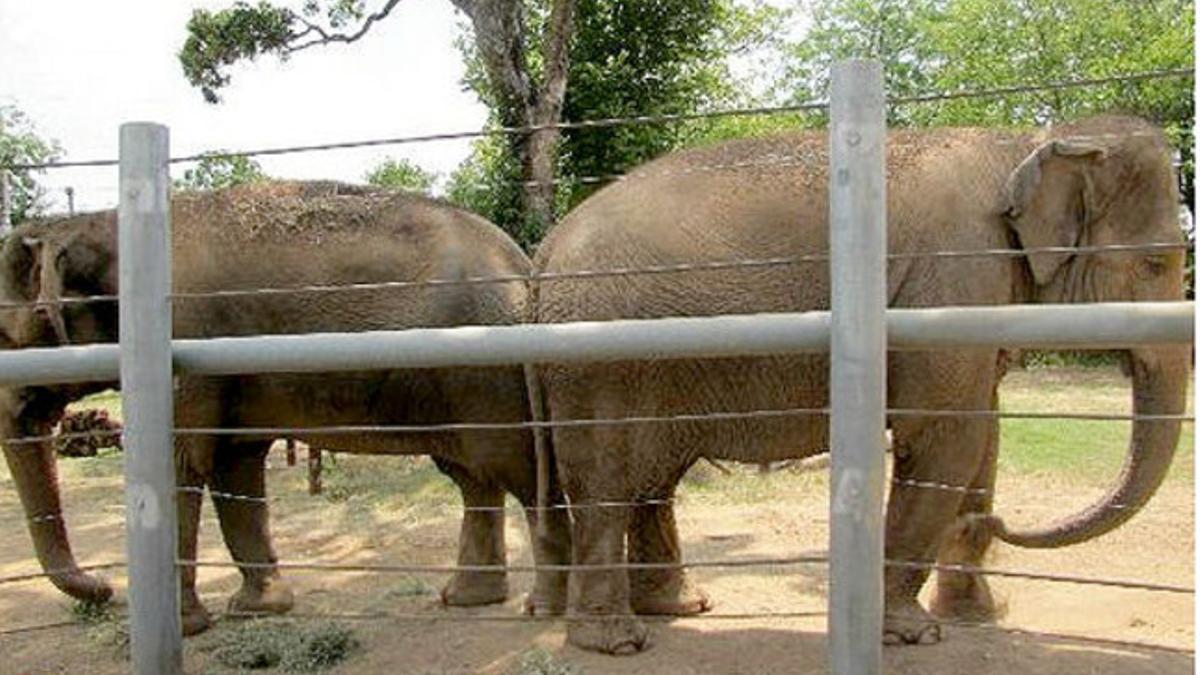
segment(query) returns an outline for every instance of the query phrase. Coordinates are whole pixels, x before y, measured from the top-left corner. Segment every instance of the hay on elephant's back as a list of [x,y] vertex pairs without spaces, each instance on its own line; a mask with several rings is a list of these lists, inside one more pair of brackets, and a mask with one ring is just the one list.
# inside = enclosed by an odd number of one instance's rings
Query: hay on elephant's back
[[318,245],[343,238],[350,239],[363,230],[378,228],[381,222],[380,213],[383,209],[421,201],[419,196],[392,190],[327,181],[304,182],[288,181],[266,181],[213,192],[180,193],[175,199],[176,234],[183,238],[198,237],[205,241],[250,242],[285,242]]

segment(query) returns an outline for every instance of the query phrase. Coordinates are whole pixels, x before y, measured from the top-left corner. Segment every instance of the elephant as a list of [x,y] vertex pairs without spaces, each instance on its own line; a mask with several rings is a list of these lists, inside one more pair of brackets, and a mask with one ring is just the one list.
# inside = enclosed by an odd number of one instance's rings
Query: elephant
[[[521,323],[528,312],[529,259],[500,229],[478,216],[427,197],[326,182],[270,182],[211,192],[181,193],[172,198],[173,332],[176,339]],[[516,366],[175,378],[175,422],[178,428],[311,427],[338,425],[419,425],[453,423],[523,423],[533,415],[523,367]],[[0,282],[5,310],[0,328],[6,348],[113,342],[119,337],[116,302],[54,302],[117,293],[117,216],[111,211],[24,224],[3,242]],[[175,445],[178,484],[179,557],[195,561],[203,485],[209,488],[227,547],[235,561],[255,565],[241,569],[242,585],[230,601],[232,611],[285,613],[293,604],[292,591],[279,573],[268,526],[264,478],[265,458],[273,437],[177,434]],[[533,432],[519,428],[504,429],[338,434],[296,433],[295,438],[334,451],[371,454],[426,454],[457,484],[465,504],[457,561],[464,566],[505,565],[504,492],[533,508],[538,498]],[[104,582],[79,570],[68,543],[51,446],[5,445],[5,455],[21,498],[40,563],[58,588],[79,599],[106,600],[112,592]],[[0,389],[0,434],[5,438],[46,435],[71,400],[114,383]],[[504,571],[475,571],[454,573],[441,592],[446,605],[468,606],[502,602],[509,593]],[[527,511],[536,562],[554,566],[568,561],[570,529],[565,510]],[[196,594],[194,565],[181,565],[183,628],[187,635],[205,630],[212,620]],[[551,610],[565,606],[566,574],[560,570],[538,571],[528,604]],[[395,283],[323,293],[318,286]],[[551,506],[562,501],[552,479],[543,497]],[[504,277],[501,283],[454,283],[481,277]],[[293,293],[235,293],[270,288],[300,289]]]
[[[892,307],[1119,301],[1182,300],[1184,255],[1170,150],[1161,132],[1144,120],[1107,114],[1036,131],[951,128],[889,132],[887,143],[887,304]],[[534,257],[536,318],[540,323],[829,310],[827,133],[799,132],[677,151],[646,164],[585,200],[552,229]],[[1177,419],[1135,421],[1126,465],[1111,490],[1086,510],[1040,529],[1012,532],[990,513],[1000,426],[995,416],[889,415],[895,461],[886,515],[885,642],[907,644],[941,640],[940,621],[916,600],[933,563],[976,565],[994,537],[1022,546],[1060,547],[1094,538],[1126,522],[1153,495],[1170,465],[1181,427]],[[829,402],[827,353],[763,357],[663,359],[537,366],[551,420],[648,417],[788,409],[825,409]],[[558,426],[552,436],[560,484],[572,504],[672,499],[679,478],[698,459],[762,462],[813,456],[828,449],[828,420],[822,416],[758,416],[740,419],[688,420],[642,425]],[[578,510],[573,515],[573,562],[590,568],[571,572],[567,616],[594,619],[568,621],[568,641],[577,646],[613,654],[644,649],[648,631],[630,611],[630,602],[651,580],[611,566],[643,560],[679,562],[679,541],[669,514],[657,518],[657,547],[646,545],[644,513],[632,507]],[[994,410],[1005,354],[1000,348],[960,348],[888,354],[886,394],[889,410]],[[1177,415],[1184,411],[1189,364],[1187,347],[1169,345],[1123,350],[1136,415]],[[985,580],[960,569],[940,576],[931,609],[939,616],[987,616],[994,610]],[[1060,247],[1159,244],[1169,246],[1074,253]],[[1015,255],[930,257],[925,252],[1011,250]],[[646,269],[670,268],[672,273],[575,275],[579,271]],[[659,572],[657,583],[683,589],[689,585],[678,572]],[[791,264],[711,265],[715,262],[775,259],[795,256]]]

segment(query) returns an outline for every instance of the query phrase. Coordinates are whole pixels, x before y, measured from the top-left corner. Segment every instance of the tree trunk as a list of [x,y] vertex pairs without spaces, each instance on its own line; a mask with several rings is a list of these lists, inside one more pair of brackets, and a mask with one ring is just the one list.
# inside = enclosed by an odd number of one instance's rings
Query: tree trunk
[[512,151],[521,166],[523,227],[533,239],[538,239],[555,221],[555,184],[559,130],[553,126],[560,122],[568,78],[569,46],[574,30],[575,0],[554,0],[543,40],[543,76],[540,85],[533,83],[527,58],[527,28],[523,3],[519,0],[452,0],[472,21],[478,50],[489,79],[499,96],[500,122],[507,127],[533,129],[510,139]]

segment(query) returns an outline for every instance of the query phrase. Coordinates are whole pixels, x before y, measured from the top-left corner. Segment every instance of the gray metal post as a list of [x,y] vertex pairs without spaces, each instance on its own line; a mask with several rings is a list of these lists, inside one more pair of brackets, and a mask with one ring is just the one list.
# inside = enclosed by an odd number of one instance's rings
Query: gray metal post
[[0,236],[5,235],[12,229],[12,197],[10,181],[10,172],[6,169],[0,166]]
[[886,262],[885,150],[886,134],[881,65],[876,61],[848,60],[833,65],[830,99],[830,138],[831,346],[831,541],[829,621],[831,667],[835,675],[879,674],[882,668],[883,577],[882,504],[885,466]]
[[75,189],[69,186],[65,188],[65,192],[68,202],[68,213],[71,217],[75,215]]
[[171,282],[168,155],[169,137],[166,126],[148,123],[127,123],[120,128],[119,285],[120,366],[124,429],[131,649],[133,672],[139,675],[182,673],[182,646],[178,573],[176,569],[177,514],[173,439],[173,400],[171,346],[172,315],[169,295]]

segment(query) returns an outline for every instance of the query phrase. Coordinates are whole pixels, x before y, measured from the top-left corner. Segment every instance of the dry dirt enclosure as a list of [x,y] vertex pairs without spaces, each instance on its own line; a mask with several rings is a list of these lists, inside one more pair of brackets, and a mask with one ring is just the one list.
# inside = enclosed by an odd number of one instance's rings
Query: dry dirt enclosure
[[[372,620],[342,619],[362,645],[335,673],[474,673],[531,675],[625,673],[824,673],[826,569],[818,565],[768,568],[697,569],[694,574],[717,603],[711,616],[652,624],[652,647],[641,655],[616,658],[587,653],[565,646],[562,622],[513,622],[530,579],[512,575],[513,598],[504,606],[473,610],[443,610],[435,594],[444,576],[288,571],[297,592],[297,622],[324,614],[382,615]],[[887,672],[949,674],[1080,673],[1101,675],[1193,672],[1194,602],[1192,595],[1000,578],[991,581],[1008,610],[1000,626],[1030,633],[950,626],[942,645],[885,649]],[[457,541],[458,503],[454,488],[423,459],[339,457],[326,475],[326,495],[307,496],[303,466],[287,467],[281,451],[273,456],[269,479],[274,534],[283,560],[337,563],[452,564]],[[777,558],[825,552],[828,529],[825,470],[784,469],[762,477],[752,468],[736,468],[730,477],[708,468],[682,489],[678,514],[687,560]],[[1150,505],[1127,526],[1088,544],[1054,552],[998,547],[988,566],[1004,569],[1135,580],[1192,587],[1194,571],[1194,481],[1191,425],[1187,425],[1172,474]],[[1122,423],[1005,423],[997,510],[1022,525],[1066,514],[1095,498],[1119,468],[1125,435]],[[70,621],[68,626],[0,636],[1,673],[127,673],[121,654],[119,622],[80,623],[69,602],[44,580],[0,585],[0,630]],[[120,456],[61,462],[70,532],[81,563],[106,562],[124,557]],[[1012,373],[1005,384],[1003,405],[1010,410],[1128,411],[1128,387],[1114,370],[1044,370]],[[0,474],[0,577],[37,571],[15,493],[6,472]],[[188,672],[228,672],[213,659],[213,642],[244,629],[246,623],[228,619],[207,635],[188,640],[184,651]],[[219,609],[237,584],[233,569],[201,569],[201,589],[211,609]],[[201,540],[203,560],[229,560],[209,507]],[[524,523],[509,517],[508,546],[513,563],[530,563]],[[107,572],[124,598],[122,571]],[[1106,641],[1146,642],[1170,649],[1128,646]],[[791,614],[785,617],[729,618],[761,614]]]

